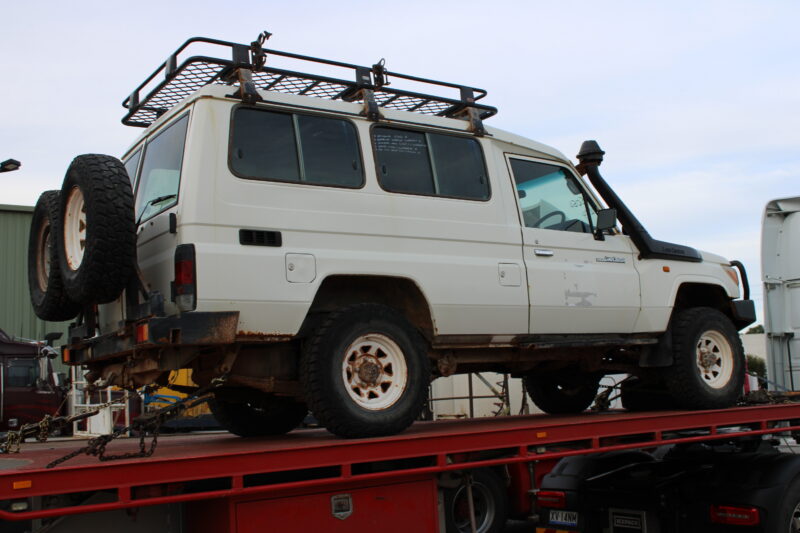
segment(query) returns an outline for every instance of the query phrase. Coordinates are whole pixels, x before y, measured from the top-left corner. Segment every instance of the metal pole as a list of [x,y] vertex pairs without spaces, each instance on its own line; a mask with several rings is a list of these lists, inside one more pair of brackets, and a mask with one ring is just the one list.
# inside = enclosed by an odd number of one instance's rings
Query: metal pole
[[471,533],[477,533],[477,526],[475,516],[475,512],[472,488],[472,477],[471,472],[467,471],[464,475],[464,479],[466,484],[468,504],[468,510],[469,514],[470,522]]
[[469,408],[470,418],[474,418],[474,410],[473,387],[473,374],[469,372],[468,377],[468,388],[469,404]]

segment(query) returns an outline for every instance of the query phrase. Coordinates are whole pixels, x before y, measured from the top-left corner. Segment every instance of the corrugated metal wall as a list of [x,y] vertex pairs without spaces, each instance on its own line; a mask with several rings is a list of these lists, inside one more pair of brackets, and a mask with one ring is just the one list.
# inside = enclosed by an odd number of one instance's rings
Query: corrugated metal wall
[[30,303],[27,276],[27,261],[28,239],[33,207],[0,205],[0,328],[12,337],[41,340],[46,333],[57,331],[65,332],[62,341],[66,339],[66,330],[68,323],[56,323],[41,321],[35,314]]

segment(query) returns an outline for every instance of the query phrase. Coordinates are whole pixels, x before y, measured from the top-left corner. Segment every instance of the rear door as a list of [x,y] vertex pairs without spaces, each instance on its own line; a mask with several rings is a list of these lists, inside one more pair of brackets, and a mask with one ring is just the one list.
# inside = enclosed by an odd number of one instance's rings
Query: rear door
[[596,240],[593,233],[598,206],[581,181],[570,168],[549,162],[521,156],[509,155],[508,162],[517,192],[519,212],[522,225],[524,259],[526,264],[531,307],[530,332],[535,334],[624,333],[632,331],[641,306],[639,277],[634,267],[634,248],[626,236],[619,234],[605,236],[605,240]]

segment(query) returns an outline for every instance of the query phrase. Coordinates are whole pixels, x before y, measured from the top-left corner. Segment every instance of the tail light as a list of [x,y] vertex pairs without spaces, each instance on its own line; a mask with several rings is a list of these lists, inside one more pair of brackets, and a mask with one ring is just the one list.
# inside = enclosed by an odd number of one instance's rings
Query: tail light
[[730,525],[751,526],[760,524],[760,514],[758,509],[753,507],[743,507],[720,505],[712,505],[710,509],[710,520],[715,523]]
[[183,244],[176,247],[174,262],[175,268],[175,279],[173,283],[172,299],[176,304],[178,308],[181,312],[191,311],[196,308],[197,299],[196,278],[195,248],[193,244]]
[[536,495],[537,506],[543,507],[562,509],[566,507],[566,494],[562,491],[548,491],[540,490]]

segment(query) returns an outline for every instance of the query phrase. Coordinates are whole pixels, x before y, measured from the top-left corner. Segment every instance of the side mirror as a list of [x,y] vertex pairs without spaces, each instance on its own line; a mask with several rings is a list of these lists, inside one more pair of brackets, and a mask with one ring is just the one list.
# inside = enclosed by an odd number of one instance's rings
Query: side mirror
[[614,228],[617,222],[617,216],[616,209],[610,208],[597,211],[597,221],[595,231],[595,240],[604,240],[604,231]]
[[45,335],[45,339],[47,346],[53,346],[54,341],[58,340],[59,339],[63,336],[63,332],[50,332]]

